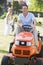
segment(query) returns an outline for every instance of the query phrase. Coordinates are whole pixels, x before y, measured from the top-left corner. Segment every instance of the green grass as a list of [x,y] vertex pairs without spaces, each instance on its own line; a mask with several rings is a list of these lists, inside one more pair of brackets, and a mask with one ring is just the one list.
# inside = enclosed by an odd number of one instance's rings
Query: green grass
[[[4,22],[3,21],[5,20],[0,20],[0,65],[1,63],[2,58],[7,52],[8,54],[10,42],[13,40],[13,34],[10,32],[11,35],[5,36],[4,33]],[[43,34],[43,25],[42,27],[38,26],[36,27],[38,31],[39,30],[42,36]]]
[[0,20],[0,63],[1,65],[1,60],[3,56],[7,53],[8,53],[9,49],[10,42],[11,42],[13,38],[13,34],[10,32],[11,35],[6,36],[8,35],[5,36],[4,33],[4,24],[3,20]]

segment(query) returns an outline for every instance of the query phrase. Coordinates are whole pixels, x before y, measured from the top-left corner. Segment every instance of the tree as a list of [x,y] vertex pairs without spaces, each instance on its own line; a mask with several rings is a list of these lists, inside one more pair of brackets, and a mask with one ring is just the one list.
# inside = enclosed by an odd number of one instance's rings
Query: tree
[[19,9],[19,5],[18,1],[14,1],[13,3],[13,7],[16,12],[16,14]]
[[0,3],[1,5],[7,1],[5,0],[0,0]]
[[29,8],[30,12],[31,11],[43,12],[43,1],[41,0],[30,0],[31,4]]
[[43,0],[35,0],[37,1],[37,5],[40,9],[40,12],[43,8]]

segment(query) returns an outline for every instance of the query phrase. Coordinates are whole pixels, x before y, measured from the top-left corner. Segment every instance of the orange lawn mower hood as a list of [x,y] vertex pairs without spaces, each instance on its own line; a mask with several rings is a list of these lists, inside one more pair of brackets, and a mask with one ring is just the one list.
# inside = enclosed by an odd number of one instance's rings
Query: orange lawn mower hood
[[21,41],[23,41],[26,42],[24,41],[31,42],[33,41],[34,43],[34,37],[32,33],[30,32],[22,32],[18,34],[15,39]]
[[[12,51],[14,56],[23,57],[28,57],[28,58],[32,56],[32,55],[39,54],[39,51],[37,51],[36,46],[33,44],[35,44],[34,41],[34,37],[32,33],[30,32],[22,32],[18,34],[15,38],[15,43],[12,48],[11,51]],[[20,45],[16,45],[16,39],[18,41],[25,42],[29,42],[33,45],[29,46],[24,45],[25,46]],[[29,45],[29,43],[27,44]],[[40,43],[41,45],[41,42]]]

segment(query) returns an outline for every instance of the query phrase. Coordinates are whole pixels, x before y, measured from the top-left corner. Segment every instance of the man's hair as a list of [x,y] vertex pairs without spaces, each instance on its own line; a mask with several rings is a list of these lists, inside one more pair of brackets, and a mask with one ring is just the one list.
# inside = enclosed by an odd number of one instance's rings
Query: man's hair
[[25,3],[21,5],[23,6],[21,7],[26,6],[28,8],[27,4]]

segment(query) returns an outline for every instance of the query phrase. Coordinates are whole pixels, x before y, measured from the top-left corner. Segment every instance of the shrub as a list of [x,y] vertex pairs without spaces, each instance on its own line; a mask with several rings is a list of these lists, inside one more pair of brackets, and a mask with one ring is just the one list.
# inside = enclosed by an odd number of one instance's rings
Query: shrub
[[0,9],[1,11],[2,7],[0,4]]
[[42,22],[41,21],[37,22],[36,26],[37,25],[38,26],[42,26]]
[[3,19],[6,17],[6,12],[4,12],[4,13],[0,18]]

